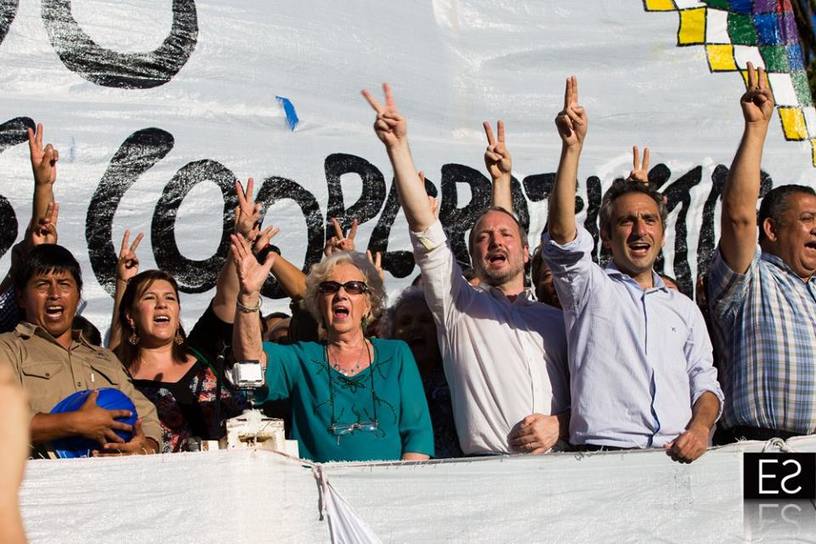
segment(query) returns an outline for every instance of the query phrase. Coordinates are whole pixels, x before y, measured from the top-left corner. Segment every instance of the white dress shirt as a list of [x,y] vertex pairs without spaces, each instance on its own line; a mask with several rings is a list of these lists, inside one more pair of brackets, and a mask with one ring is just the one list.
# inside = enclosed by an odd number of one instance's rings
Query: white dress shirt
[[653,272],[654,288],[644,289],[631,277],[610,264],[604,269],[592,262],[593,238],[579,225],[576,239],[566,244],[558,244],[545,233],[542,237],[542,255],[552,271],[557,292],[564,311],[569,351],[572,404],[570,424],[570,442],[575,445],[591,444],[630,448],[662,447],[684,431],[692,416],[692,406],[704,392],[709,391],[717,397],[722,411],[723,397],[712,362],[712,347],[702,314],[693,301],[678,291],[668,289],[658,275]]
[[437,221],[425,231],[411,234],[415,258],[422,272],[425,297],[436,322],[438,339],[444,367],[451,393],[455,422],[462,450],[466,455],[510,453],[508,435],[514,426],[528,415],[535,413],[554,415],[568,411],[570,405],[566,342],[562,312],[538,302],[530,289],[511,301],[499,289],[486,286],[474,287],[468,284],[448,245],[441,223]]

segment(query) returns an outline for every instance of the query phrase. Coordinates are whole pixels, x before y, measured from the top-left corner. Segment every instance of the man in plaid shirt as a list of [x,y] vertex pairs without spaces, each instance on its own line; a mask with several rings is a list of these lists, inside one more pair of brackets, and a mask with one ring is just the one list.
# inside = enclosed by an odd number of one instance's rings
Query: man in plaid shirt
[[756,205],[760,189],[760,165],[763,146],[774,107],[774,101],[763,69],[756,70],[748,63],[748,90],[740,99],[746,126],[722,196],[721,238],[718,251],[709,270],[708,287],[709,301],[719,342],[726,402],[723,418],[725,441],[740,439],[766,440],[774,438],[816,433],[816,245],[816,194],[811,187],[787,185],[774,188],[764,198],[757,218]]

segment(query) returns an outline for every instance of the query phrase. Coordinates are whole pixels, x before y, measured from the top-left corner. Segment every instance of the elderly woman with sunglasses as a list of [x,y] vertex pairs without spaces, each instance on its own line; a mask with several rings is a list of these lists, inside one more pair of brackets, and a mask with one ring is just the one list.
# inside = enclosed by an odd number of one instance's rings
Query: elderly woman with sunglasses
[[417,367],[408,345],[401,341],[365,337],[366,324],[382,312],[384,295],[383,284],[374,265],[362,253],[338,251],[312,267],[307,279],[305,302],[309,311],[325,330],[325,341],[280,345],[261,341],[261,329],[257,313],[260,308],[260,290],[277,255],[270,253],[263,264],[258,263],[247,242],[240,237],[232,236],[232,250],[240,283],[240,289],[234,327],[233,348],[236,361],[258,360],[265,365],[266,390],[256,396],[256,402],[290,398],[292,423],[291,434],[299,443],[301,457],[316,461],[423,460],[434,454],[432,429],[427,404]]

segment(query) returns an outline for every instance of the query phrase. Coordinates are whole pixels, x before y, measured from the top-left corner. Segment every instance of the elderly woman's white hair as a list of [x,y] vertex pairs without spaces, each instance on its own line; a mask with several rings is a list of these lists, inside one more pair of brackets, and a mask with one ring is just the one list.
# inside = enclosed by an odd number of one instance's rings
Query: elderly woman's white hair
[[312,266],[306,280],[306,292],[303,300],[306,308],[319,324],[324,321],[318,304],[319,292],[318,287],[321,282],[326,281],[336,265],[344,263],[352,264],[361,271],[365,278],[365,282],[368,288],[366,293],[370,306],[370,313],[369,320],[373,320],[380,316],[384,308],[386,297],[383,282],[376,268],[363,253],[342,251],[335,253]]
[[384,338],[394,338],[395,330],[395,319],[397,311],[404,303],[417,301],[426,302],[424,292],[422,288],[418,286],[407,286],[398,296],[392,305],[388,307],[378,325],[378,333]]

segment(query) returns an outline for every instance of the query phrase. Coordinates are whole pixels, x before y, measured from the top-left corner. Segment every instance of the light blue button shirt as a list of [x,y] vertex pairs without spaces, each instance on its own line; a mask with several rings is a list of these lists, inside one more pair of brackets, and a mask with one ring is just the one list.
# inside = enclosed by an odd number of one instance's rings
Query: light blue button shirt
[[664,446],[684,431],[691,418],[693,404],[706,390],[715,393],[722,409],[723,396],[712,361],[712,347],[702,315],[696,305],[683,294],[667,288],[658,275],[654,274],[654,288],[643,290],[635,280],[612,265],[604,269],[592,262],[593,239],[586,230],[579,226],[577,238],[564,246],[552,241],[546,232],[542,237],[543,256],[552,270],[557,291],[563,308],[568,345],[572,408],[570,424],[570,442],[577,445],[587,444],[643,448]]

